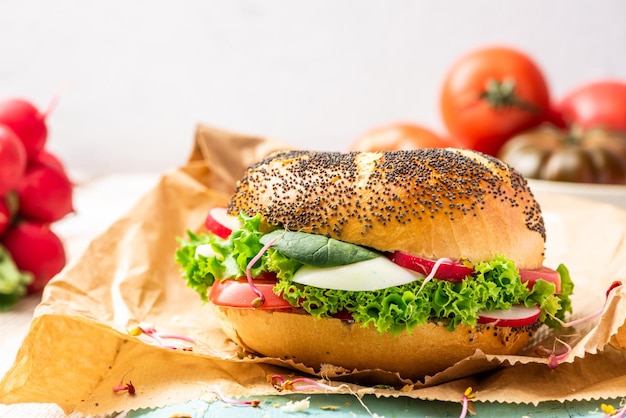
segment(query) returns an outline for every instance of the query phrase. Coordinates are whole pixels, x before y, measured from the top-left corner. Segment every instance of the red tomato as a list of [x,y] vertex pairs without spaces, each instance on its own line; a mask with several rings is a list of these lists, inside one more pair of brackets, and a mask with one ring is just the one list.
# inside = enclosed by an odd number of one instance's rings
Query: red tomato
[[410,150],[420,148],[456,147],[457,144],[450,139],[444,139],[429,129],[416,124],[406,123],[391,123],[368,130],[356,138],[348,147],[348,151],[365,151],[369,152],[382,151]]
[[543,121],[550,106],[550,98],[547,83],[540,69],[530,57],[515,49],[504,47],[493,47],[474,51],[462,57],[452,66],[444,79],[440,99],[440,105],[444,125],[454,138],[458,138],[466,147],[495,156],[499,149],[508,138]]
[[587,129],[598,127],[626,132],[626,82],[614,80],[600,80],[579,86],[564,97],[557,106],[557,109],[568,123]]
[[[214,305],[237,308],[248,309],[253,309],[253,301],[257,298],[257,294],[252,290],[247,280],[243,278],[239,280],[216,280],[209,291],[209,299]],[[276,280],[269,279],[254,279],[254,286],[264,295],[265,301],[263,305],[257,309],[293,309],[294,307],[284,299],[274,293],[273,288],[276,284]]]

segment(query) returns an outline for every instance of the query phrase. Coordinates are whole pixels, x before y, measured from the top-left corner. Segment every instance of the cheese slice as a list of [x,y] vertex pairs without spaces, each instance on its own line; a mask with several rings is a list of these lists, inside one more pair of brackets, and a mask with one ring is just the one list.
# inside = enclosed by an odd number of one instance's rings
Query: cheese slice
[[323,268],[304,265],[294,274],[293,282],[314,287],[347,291],[372,291],[407,284],[424,278],[425,276],[419,273],[400,267],[383,256],[347,265]]

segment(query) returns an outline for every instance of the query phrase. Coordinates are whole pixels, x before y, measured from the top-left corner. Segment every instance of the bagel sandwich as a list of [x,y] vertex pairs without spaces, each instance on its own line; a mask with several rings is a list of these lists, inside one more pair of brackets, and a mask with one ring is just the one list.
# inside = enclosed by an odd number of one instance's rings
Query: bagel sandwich
[[227,207],[210,209],[205,230],[180,239],[175,258],[188,285],[215,308],[226,334],[245,350],[266,357],[287,359],[320,370],[325,363],[351,370],[385,370],[415,381],[442,371],[479,350],[487,354],[516,354],[523,349],[540,326],[556,327],[570,309],[573,285],[563,264],[554,269],[543,265],[546,235],[541,209],[522,175],[498,159],[471,150],[433,148],[406,151],[348,152],[279,151],[250,166],[237,185]]

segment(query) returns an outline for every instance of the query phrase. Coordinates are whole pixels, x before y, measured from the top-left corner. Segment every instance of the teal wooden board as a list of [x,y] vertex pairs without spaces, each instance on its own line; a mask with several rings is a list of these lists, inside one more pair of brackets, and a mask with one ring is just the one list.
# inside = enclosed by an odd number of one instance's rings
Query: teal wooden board
[[[287,396],[269,396],[257,398],[261,401],[260,407],[235,406],[219,401],[210,402],[196,401],[154,409],[144,409],[128,412],[126,418],[166,418],[174,416],[188,416],[194,418],[232,417],[237,418],[284,418],[311,417],[354,418],[371,416],[353,395],[289,395]],[[601,404],[606,403],[618,407],[619,401],[615,400],[606,401],[574,402],[545,402],[538,405],[512,404],[474,403],[476,418],[499,417],[558,418],[565,417],[602,417]],[[385,418],[424,417],[459,417],[462,410],[462,403],[417,400],[409,398],[379,398],[369,395],[362,397],[363,401],[371,413]],[[287,402],[300,400],[310,396],[310,407],[305,412],[286,412],[281,409]]]

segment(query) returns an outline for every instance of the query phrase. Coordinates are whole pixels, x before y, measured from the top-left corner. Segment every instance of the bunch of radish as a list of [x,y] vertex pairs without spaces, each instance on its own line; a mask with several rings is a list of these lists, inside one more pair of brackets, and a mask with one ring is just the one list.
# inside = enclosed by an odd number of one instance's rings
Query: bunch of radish
[[[46,145],[48,133],[46,118],[53,106],[54,101],[45,112],[41,112],[30,102],[22,99],[13,98],[0,101],[0,245],[9,256],[19,271],[30,276],[27,293],[35,293],[41,291],[48,281],[65,266],[66,256],[62,240],[51,230],[50,225],[73,212],[73,186],[62,164],[56,156],[47,150]],[[0,269],[0,285],[4,279]]]

